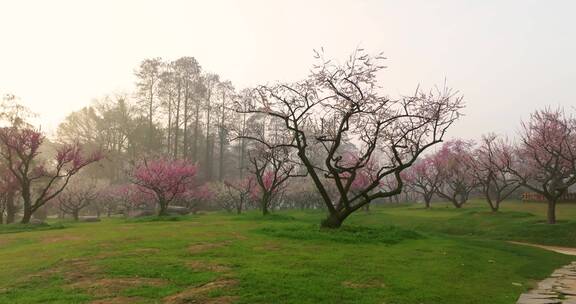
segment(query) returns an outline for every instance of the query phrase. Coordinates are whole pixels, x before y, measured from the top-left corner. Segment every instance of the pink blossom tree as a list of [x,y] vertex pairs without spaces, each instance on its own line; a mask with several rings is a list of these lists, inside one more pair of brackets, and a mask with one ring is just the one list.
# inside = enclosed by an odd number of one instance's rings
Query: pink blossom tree
[[521,185],[545,197],[548,203],[547,220],[550,225],[556,223],[556,203],[561,196],[566,193],[570,186],[576,184],[576,119],[566,114],[563,109],[553,110],[549,108],[532,113],[528,122],[522,122],[522,129],[520,133],[520,141],[516,148],[516,161],[507,169],[519,180]]
[[[99,161],[103,154],[99,151],[86,156],[78,143],[61,145],[57,150],[55,158],[51,162],[54,166],[49,166],[37,158],[40,154],[39,149],[44,140],[44,136],[40,132],[27,128],[7,127],[0,129],[0,142],[1,148],[0,153],[7,165],[8,169],[14,176],[19,186],[24,206],[24,212],[21,223],[29,223],[33,213],[52,199],[58,196],[67,186],[71,178],[87,165]],[[32,188],[37,195],[33,195]]]
[[308,178],[296,178],[291,181],[287,185],[285,192],[285,196],[287,205],[292,208],[307,209],[320,209],[323,205],[322,199],[315,187]]
[[132,183],[139,186],[140,191],[149,193],[154,195],[158,206],[158,215],[162,216],[167,214],[167,209],[170,203],[182,196],[192,185],[193,180],[197,172],[197,168],[195,165],[183,160],[154,159],[152,160],[144,160],[139,163],[130,174]]
[[411,167],[407,170],[403,176],[407,183],[408,188],[422,196],[426,208],[430,208],[433,195],[437,192],[437,189],[441,183],[440,176],[435,163],[436,159],[432,154],[419,160]]
[[434,164],[439,175],[439,184],[436,188],[436,194],[441,197],[449,201],[457,208],[460,208],[467,202],[470,192],[477,187],[478,183],[473,173],[473,163],[472,150],[474,143],[471,141],[466,141],[458,139],[445,142],[435,156]]
[[188,189],[181,197],[181,199],[186,207],[194,213],[196,213],[201,206],[205,206],[215,198],[215,194],[211,186],[207,182],[205,184]]
[[509,143],[494,134],[489,134],[483,136],[479,146],[473,151],[473,172],[492,211],[497,212],[502,201],[509,197],[514,191],[520,187],[517,178],[508,172],[508,169],[512,164],[514,157],[514,149]]

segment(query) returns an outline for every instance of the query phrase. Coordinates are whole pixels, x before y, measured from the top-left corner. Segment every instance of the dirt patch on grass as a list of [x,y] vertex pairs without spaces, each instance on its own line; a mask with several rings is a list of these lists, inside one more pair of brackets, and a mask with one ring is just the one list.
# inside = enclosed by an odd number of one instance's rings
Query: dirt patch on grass
[[72,260],[68,260],[64,262],[63,266],[60,267],[62,273],[67,281],[72,282],[76,282],[80,280],[88,278],[92,278],[99,274],[101,271],[99,267],[91,263],[85,259],[74,259]]
[[166,280],[141,277],[125,277],[111,278],[105,277],[101,269],[86,259],[67,260],[61,268],[61,272],[67,282],[66,287],[74,289],[80,289],[90,294],[100,297],[113,297],[117,295],[123,290],[141,286],[161,286],[167,284]]
[[95,257],[83,258],[63,260],[59,264],[32,275],[31,278],[38,277],[42,277],[47,278],[56,275],[64,278],[64,288],[79,290],[99,298],[89,303],[94,304],[106,304],[140,303],[141,299],[133,297],[123,297],[119,296],[124,290],[142,286],[146,287],[151,286],[162,286],[169,283],[168,281],[160,279],[140,277],[115,277],[111,278],[107,277],[101,268],[91,262]]
[[232,234],[236,239],[241,240],[246,240],[249,238],[237,232],[233,232]]
[[0,239],[0,248],[3,247],[5,247],[12,242],[12,240],[6,239]]
[[197,243],[190,246],[188,248],[189,253],[194,254],[203,253],[210,250],[224,247],[228,245],[230,241],[223,241],[225,242],[213,243]]
[[357,289],[372,288],[384,288],[385,284],[379,281],[375,280],[371,281],[365,282],[360,282],[346,281],[342,282],[342,286],[349,288]]
[[124,278],[103,278],[97,279],[91,278],[87,278],[68,285],[68,287],[76,289],[81,289],[90,294],[102,297],[109,297],[117,295],[123,290],[141,286],[161,286],[166,284],[166,281],[159,279],[128,277]]
[[62,242],[67,241],[75,241],[84,239],[78,236],[66,235],[60,235],[58,236],[53,236],[40,239],[43,244],[49,244]]
[[123,242],[135,242],[142,241],[144,238],[140,236],[133,236],[129,237],[123,238],[120,240]]
[[58,264],[42,270],[30,275],[28,278],[31,279],[42,278],[46,278],[58,275],[64,277],[65,280],[69,282],[73,282],[86,277],[92,277],[95,273],[99,272],[99,269],[84,259],[69,259],[63,261]]
[[187,266],[195,270],[200,271],[207,271],[219,273],[225,273],[230,271],[230,267],[224,265],[209,263],[209,262],[194,260],[196,261],[191,261],[187,263]]
[[267,242],[259,246],[254,247],[254,249],[258,250],[269,251],[279,251],[283,249],[282,245],[280,243],[272,242]]
[[152,254],[159,253],[161,250],[157,248],[142,248],[134,250],[132,252],[140,254]]
[[168,304],[202,303],[222,304],[233,303],[237,297],[225,296],[209,298],[209,293],[217,290],[221,290],[233,287],[238,284],[236,280],[228,279],[219,279],[214,281],[187,289],[179,293],[164,298],[163,303]]
[[115,297],[113,298],[100,299],[92,301],[91,300],[90,304],[125,304],[140,303],[142,299],[137,297]]
[[220,297],[208,299],[203,303],[207,304],[231,304],[235,302],[238,298],[239,297],[229,296],[222,296]]

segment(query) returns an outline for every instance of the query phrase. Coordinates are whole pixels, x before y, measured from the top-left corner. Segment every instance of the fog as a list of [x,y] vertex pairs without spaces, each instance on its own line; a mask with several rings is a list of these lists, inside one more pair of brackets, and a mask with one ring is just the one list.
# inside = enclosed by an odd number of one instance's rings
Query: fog
[[331,57],[344,60],[358,45],[374,53],[382,51],[387,58],[387,70],[381,74],[381,83],[391,96],[412,94],[417,85],[428,88],[447,80],[450,86],[462,92],[466,103],[465,116],[448,135],[475,138],[487,131],[514,134],[520,118],[526,118],[531,111],[544,106],[573,106],[576,95],[571,86],[576,64],[572,56],[576,50],[576,21],[570,17],[576,6],[572,1],[342,1],[211,1],[197,2],[175,1],[95,1],[90,3],[73,1],[5,1],[0,4],[0,36],[2,40],[0,51],[0,92],[15,94],[39,115],[37,123],[51,134],[70,111],[77,110],[103,95],[134,91],[134,70],[144,58],[157,57],[173,60],[181,56],[194,56],[206,71],[217,73],[240,88],[277,80],[294,81],[306,76],[313,61],[312,50],[323,47]]

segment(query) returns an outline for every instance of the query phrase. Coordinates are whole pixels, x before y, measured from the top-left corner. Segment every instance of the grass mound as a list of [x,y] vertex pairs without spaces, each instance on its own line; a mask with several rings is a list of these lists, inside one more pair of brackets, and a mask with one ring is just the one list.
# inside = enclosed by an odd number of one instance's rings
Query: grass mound
[[13,223],[15,224],[0,225],[0,234],[11,233],[34,231],[50,230],[57,229],[63,229],[67,227],[61,223],[47,224],[49,223],[33,224],[27,224]]
[[155,216],[147,216],[131,218],[126,219],[127,222],[136,222],[134,223],[143,222],[170,222],[183,221],[188,219],[187,216],[179,216],[181,215],[173,216],[174,215],[168,216],[159,216],[153,215]]
[[470,210],[472,211],[467,211],[462,214],[463,217],[470,216],[495,217],[499,219],[506,219],[504,218],[513,219],[519,219],[535,217],[535,215],[531,213],[527,212],[514,211],[500,212],[482,211],[474,210]]
[[338,229],[326,229],[320,228],[316,225],[295,225],[293,226],[265,227],[258,230],[259,232],[270,236],[287,238],[299,240],[314,240],[331,241],[341,243],[351,243],[355,244],[362,243],[370,243],[395,244],[405,240],[418,239],[424,238],[422,235],[412,230],[408,230],[393,226],[387,226],[375,228],[371,227],[353,226],[344,226]]
[[284,214],[279,214],[275,213],[264,215],[264,217],[261,213],[257,213],[251,212],[253,213],[248,213],[241,216],[235,218],[235,220],[246,221],[262,221],[281,222],[294,221],[297,219],[293,216]]

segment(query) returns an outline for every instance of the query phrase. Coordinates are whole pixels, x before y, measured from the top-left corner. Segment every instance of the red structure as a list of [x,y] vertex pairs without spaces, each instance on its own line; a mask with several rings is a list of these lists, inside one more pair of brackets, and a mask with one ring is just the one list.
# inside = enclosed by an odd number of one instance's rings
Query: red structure
[[[546,201],[545,197],[542,195],[538,193],[532,192],[526,192],[522,194],[522,201]],[[560,197],[559,201],[564,202],[576,202],[576,192],[571,192],[573,193],[567,193]]]

